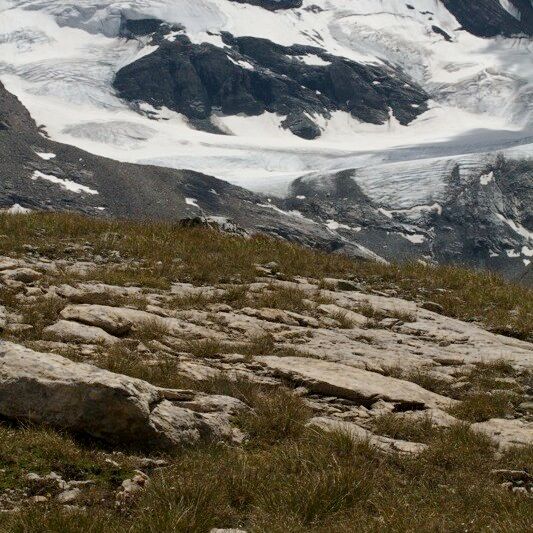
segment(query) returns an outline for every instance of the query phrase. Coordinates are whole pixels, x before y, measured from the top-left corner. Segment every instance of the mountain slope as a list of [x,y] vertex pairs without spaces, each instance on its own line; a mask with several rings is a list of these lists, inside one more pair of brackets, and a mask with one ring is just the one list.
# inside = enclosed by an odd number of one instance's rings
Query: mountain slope
[[301,216],[289,216],[264,197],[218,179],[192,171],[181,171],[152,166],[124,163],[94,155],[74,147],[49,140],[38,129],[28,112],[0,83],[0,159],[1,163],[0,208],[14,210],[72,210],[93,216],[109,218],[125,218],[163,220],[171,220],[208,218],[212,225],[230,229],[236,224],[247,231],[271,234],[304,244],[329,250],[341,249],[350,255],[370,259],[380,259],[377,255],[355,242],[332,234],[327,228]]
[[[195,174],[153,170],[163,181],[187,174],[198,186],[174,202],[170,185],[161,188],[152,180],[137,176],[143,195],[124,195],[121,216],[131,201],[132,215],[173,217],[199,210],[182,199],[192,197],[205,213],[238,217],[243,225],[301,239],[333,249],[347,249],[356,242],[384,259],[417,257],[427,261],[456,261],[497,269],[512,277],[526,276],[531,256],[531,164],[520,161],[533,155],[533,74],[532,7],[527,0],[485,0],[481,2],[368,0],[309,1],[153,0],[117,1],[1,0],[0,77],[52,139],[113,160],[195,171],[220,178],[260,195],[239,191],[272,215],[256,224],[255,210],[233,209],[229,200],[215,202],[204,190],[210,183]],[[114,187],[108,183],[94,190],[105,190],[110,207],[120,201],[116,191],[127,189],[127,181],[118,174]]]
[[[192,168],[257,190],[286,191],[288,182],[306,172],[339,170],[400,158],[404,160],[418,159],[429,147],[442,156],[461,154],[461,150],[480,152],[531,143],[532,39],[524,37],[484,39],[461,29],[461,24],[441,1],[355,0],[304,2],[301,8],[272,10],[228,0],[96,2],[86,0],[73,4],[60,0],[3,0],[0,74],[8,89],[18,95],[39,123],[46,124],[53,138],[120,160],[155,163],[176,168]],[[297,114],[318,139],[310,142],[290,133]],[[179,66],[187,71],[185,88],[167,82],[168,70]],[[219,61],[212,78],[189,62],[193,50],[210,68]],[[387,91],[401,92],[410,88],[397,108]],[[133,109],[118,98],[112,84],[137,104]],[[515,20],[496,0],[490,0],[493,14],[496,9]],[[164,104],[185,114],[153,109],[153,104]],[[166,64],[159,56],[170,52],[174,61]],[[471,10],[470,20],[479,22],[479,11]],[[348,91],[354,101],[347,103],[342,91]],[[397,149],[408,145],[411,151],[399,154]],[[532,8],[522,8],[524,22]],[[225,86],[217,79],[229,73]],[[330,85],[331,70],[338,85]],[[179,48],[190,50],[180,59]],[[393,103],[390,118],[385,110]],[[447,143],[460,138],[459,146]],[[200,118],[212,124],[196,124]]]
[[0,215],[0,433],[3,466],[0,505],[0,531],[44,532],[141,533],[148,531],[213,533],[218,528],[237,528],[242,531],[296,533],[410,531],[463,531],[466,514],[471,531],[529,531],[533,523],[530,511],[533,480],[530,470],[533,430],[531,383],[533,364],[533,292],[492,275],[454,268],[407,265],[395,267],[351,260],[264,238],[242,239],[202,229],[183,229],[170,224],[95,219],[71,214],[39,213],[19,217]]

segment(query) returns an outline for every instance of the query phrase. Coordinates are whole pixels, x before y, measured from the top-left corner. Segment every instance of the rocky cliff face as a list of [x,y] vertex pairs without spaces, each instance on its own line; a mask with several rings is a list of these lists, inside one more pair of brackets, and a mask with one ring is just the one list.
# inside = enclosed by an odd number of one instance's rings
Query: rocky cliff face
[[460,0],[443,0],[444,5],[453,13],[464,29],[475,35],[483,37],[493,37],[497,35],[512,36],[524,35],[533,36],[533,5],[527,0],[484,0],[473,2],[464,2]]
[[507,160],[503,157],[487,158],[486,167],[473,170],[460,163],[450,169],[445,177],[446,185],[439,203],[407,209],[384,209],[364,192],[356,171],[345,171],[326,178],[322,176],[298,180],[292,184],[290,196],[285,203],[287,209],[298,209],[307,216],[316,220],[326,221],[333,232],[354,238],[363,245],[377,251],[376,242],[386,260],[417,258],[444,263],[463,263],[478,268],[486,268],[505,272],[512,277],[529,281],[533,251],[531,240],[530,204],[533,191],[533,164],[529,161]]
[[[331,112],[344,111],[360,121],[375,124],[384,124],[394,116],[402,126],[408,124],[427,109],[428,94],[400,71],[389,67],[359,64],[346,58],[335,56],[320,48],[307,46],[281,46],[268,40],[251,37],[237,37],[225,32],[221,34],[224,48],[207,43],[193,44],[187,36],[164,23],[153,33],[151,44],[156,50],[119,70],[113,84],[121,97],[134,102],[144,102],[159,108],[163,106],[183,114],[197,124],[210,120],[213,114],[232,115],[261,115],[266,111],[285,117],[281,125],[300,137],[313,140],[322,133],[313,116],[331,117]],[[140,31],[144,34],[151,23],[146,22]]]

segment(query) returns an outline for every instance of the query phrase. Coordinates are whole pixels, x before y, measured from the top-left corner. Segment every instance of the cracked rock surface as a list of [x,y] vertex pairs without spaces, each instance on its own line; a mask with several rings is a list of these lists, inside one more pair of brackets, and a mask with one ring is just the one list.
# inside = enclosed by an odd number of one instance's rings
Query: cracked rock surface
[[[83,265],[67,259],[52,261],[29,255],[17,258],[1,257],[0,262],[3,284],[15,293],[21,307],[54,301],[55,313],[38,338],[26,339],[35,326],[4,305],[1,322],[10,342],[1,342],[0,414],[5,417],[41,422],[115,442],[137,442],[165,448],[201,440],[237,440],[243,437],[231,424],[231,415],[246,407],[235,398],[156,387],[147,382],[96,367],[108,350],[122,350],[117,357],[142,361],[147,367],[171,360],[177,373],[193,382],[224,378],[290,388],[307,402],[322,427],[340,427],[352,434],[372,434],[374,420],[385,412],[397,417],[430,417],[436,425],[448,427],[458,422],[461,406],[476,389],[479,370],[504,363],[513,371],[492,381],[487,395],[506,394],[511,406],[504,418],[488,416],[472,425],[503,447],[530,442],[533,438],[530,408],[531,391],[527,378],[533,366],[533,348],[528,342],[488,332],[477,324],[451,318],[431,310],[439,307],[359,290],[347,280],[329,280],[325,287],[313,279],[281,280],[275,273],[275,265],[257,270],[264,275],[247,284],[195,285],[175,282],[168,290],[105,284],[88,280],[87,274],[96,265],[87,260]],[[264,299],[297,294],[299,301],[268,307]],[[68,284],[53,281],[60,272],[71,272],[72,281]],[[379,446],[395,449],[378,435]],[[421,447],[400,444],[402,451]],[[227,294],[240,293],[234,302]]]

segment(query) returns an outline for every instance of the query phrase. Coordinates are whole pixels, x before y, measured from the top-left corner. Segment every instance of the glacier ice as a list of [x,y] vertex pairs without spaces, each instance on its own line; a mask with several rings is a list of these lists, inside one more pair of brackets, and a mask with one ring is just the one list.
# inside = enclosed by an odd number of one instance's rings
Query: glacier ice
[[[533,41],[529,38],[479,38],[458,29],[460,25],[439,0],[411,0],[409,4],[395,0],[312,0],[299,9],[272,12],[255,6],[222,0],[82,0],[75,2],[60,0],[0,0],[0,80],[17,96],[53,139],[80,147],[97,154],[121,160],[197,170],[261,192],[283,195],[294,178],[351,169],[366,194],[394,210],[438,203],[443,193],[443,178],[458,161],[465,168],[477,168],[488,152],[504,151],[524,155],[533,155]],[[122,17],[133,19],[156,18],[182,26],[194,43],[208,42],[222,47],[221,32],[266,38],[282,45],[302,44],[315,46],[356,61],[399,66],[432,95],[430,109],[409,126],[402,126],[393,119],[383,126],[362,123],[339,111],[329,118],[315,117],[324,134],[314,142],[300,139],[279,127],[283,117],[266,113],[258,117],[215,117],[215,121],[226,136],[196,130],[185,117],[167,110],[151,110],[142,105],[134,109],[116,97],[111,86],[115,71],[151,51],[144,39],[120,39],[119,32]],[[435,24],[451,37],[450,42],[431,29]],[[511,3],[502,0],[502,6],[515,16]],[[317,62],[310,55],[302,61]]]

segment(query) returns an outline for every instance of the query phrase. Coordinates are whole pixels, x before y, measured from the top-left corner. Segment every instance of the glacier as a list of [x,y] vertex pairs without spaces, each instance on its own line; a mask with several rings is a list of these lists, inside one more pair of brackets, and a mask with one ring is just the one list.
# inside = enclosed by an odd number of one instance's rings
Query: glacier
[[[292,10],[268,11],[260,7],[221,0],[141,0],[125,2],[34,0],[1,0],[0,5],[0,78],[11,92],[16,94],[53,139],[121,160],[195,169],[254,190],[283,194],[291,180],[304,174],[380,165],[390,161],[427,160],[426,153],[438,158],[508,149],[520,146],[529,154],[533,140],[533,41],[527,37],[483,39],[457,29],[460,25],[439,0],[420,0],[407,3],[395,0],[318,0],[311,3],[317,8]],[[318,46],[330,53],[361,62],[398,64],[431,95],[430,109],[409,126],[402,126],[393,119],[381,126],[361,123],[342,111],[320,121],[323,137],[314,141],[302,140],[280,128],[281,117],[267,114],[257,117],[216,117],[216,122],[230,135],[219,135],[193,130],[184,116],[163,109],[147,115],[137,113],[116,97],[111,85],[115,71],[150,52],[145,41],[119,39],[120,19],[125,16],[134,19],[153,17],[183,26],[193,42],[209,42],[221,45],[220,32],[265,38],[282,45],[300,44]],[[435,24],[453,38],[451,43],[431,30]]]
[[[465,24],[465,14],[454,0],[305,0],[263,9],[261,0],[118,0],[0,0],[0,80],[22,103],[50,139],[119,161],[198,171],[271,198],[274,207],[295,216],[305,195],[299,188],[348,177],[356,183],[362,193],[392,217],[408,220],[407,226],[390,231],[417,247],[430,241],[431,228],[421,231],[414,223],[449,201],[451,173],[459,166],[464,180],[479,181],[498,154],[517,159],[533,157],[533,31],[517,34],[505,28],[500,35],[480,36]],[[285,116],[267,111],[256,116],[213,114],[211,121],[217,131],[201,131],[188,117],[170,109],[145,102],[128,102],[119,98],[112,85],[119,70],[157,52],[158,46],[147,34],[125,38],[121,31],[124,21],[144,21],[148,19],[160,20],[173,29],[164,37],[168,42],[183,34],[194,44],[206,43],[225,50],[224,36],[264,38],[278,45],[312,47],[359,64],[394,68],[406,75],[429,95],[428,109],[407,125],[401,125],[392,112],[384,125],[364,122],[341,110],[309,117],[320,127],[321,136],[313,140],[302,139],[282,127]],[[514,24],[533,25],[528,0],[481,0],[479,4],[490,6],[491,21],[497,11],[512,30]],[[342,217],[334,211],[322,222],[331,233],[360,230],[360,221]],[[532,246],[531,233],[518,232],[519,220],[510,225],[507,212],[499,223],[524,241],[508,244],[516,248]],[[322,56],[308,53],[294,59],[311,68],[328,65]],[[238,60],[241,68],[254,70],[252,61]],[[479,185],[490,190],[494,181]]]

